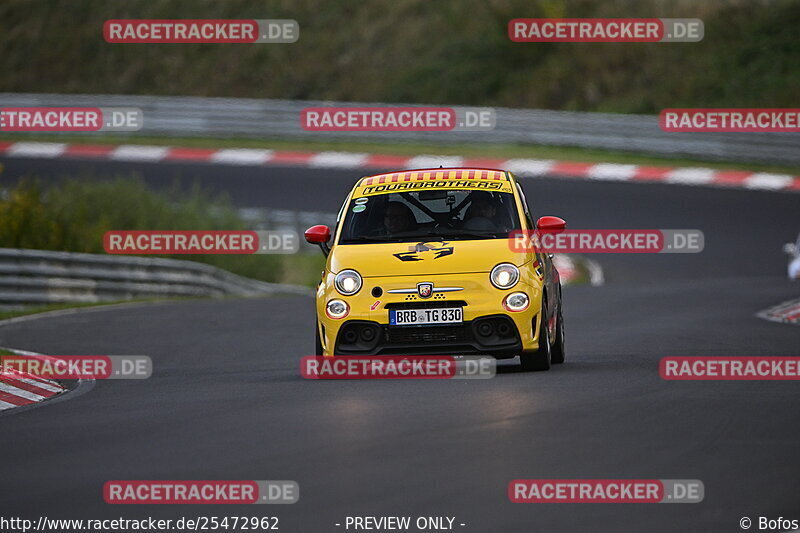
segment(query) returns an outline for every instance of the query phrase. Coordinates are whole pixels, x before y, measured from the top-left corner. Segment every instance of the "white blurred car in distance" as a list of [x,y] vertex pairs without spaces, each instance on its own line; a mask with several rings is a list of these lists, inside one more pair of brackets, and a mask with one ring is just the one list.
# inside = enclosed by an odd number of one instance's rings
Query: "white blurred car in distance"
[[788,267],[788,278],[794,280],[800,280],[800,236],[799,234],[796,243],[786,243],[783,248],[783,251],[790,256],[790,259]]

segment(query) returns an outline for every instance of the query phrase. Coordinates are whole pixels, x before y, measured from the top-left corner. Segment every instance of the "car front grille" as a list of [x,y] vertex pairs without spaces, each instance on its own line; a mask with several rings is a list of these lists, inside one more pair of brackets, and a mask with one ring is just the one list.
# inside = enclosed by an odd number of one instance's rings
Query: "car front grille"
[[386,309],[418,309],[441,308],[467,307],[467,302],[462,300],[434,301],[426,300],[427,301],[414,302],[410,303],[404,302],[399,302],[387,303],[385,306]]
[[435,343],[450,342],[464,342],[469,340],[470,336],[466,326],[419,326],[397,327],[387,327],[385,332],[386,344],[407,344],[429,342]]

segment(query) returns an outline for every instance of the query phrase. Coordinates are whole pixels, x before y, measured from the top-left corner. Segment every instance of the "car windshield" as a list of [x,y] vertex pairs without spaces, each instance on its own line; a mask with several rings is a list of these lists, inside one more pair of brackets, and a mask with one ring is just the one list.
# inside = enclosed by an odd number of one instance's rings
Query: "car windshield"
[[520,229],[514,197],[511,193],[492,192],[462,189],[448,189],[390,193],[353,199],[347,207],[339,244],[356,244],[382,242],[397,242],[434,239],[457,240],[506,238],[511,231]]

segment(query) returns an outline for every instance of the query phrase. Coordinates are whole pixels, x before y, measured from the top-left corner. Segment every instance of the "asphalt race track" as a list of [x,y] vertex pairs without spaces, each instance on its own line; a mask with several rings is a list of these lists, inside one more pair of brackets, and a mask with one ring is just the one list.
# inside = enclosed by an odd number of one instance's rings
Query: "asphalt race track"
[[[245,300],[195,301],[100,310],[0,326],[0,345],[53,354],[147,354],[154,360],[154,376],[147,381],[98,381],[94,389],[73,399],[0,418],[1,496],[7,515],[58,518],[221,516],[279,516],[281,532],[342,532],[345,516],[456,516],[457,532],[585,531],[738,531],[741,517],[800,518],[800,390],[797,382],[668,382],[658,376],[658,361],[664,355],[800,355],[800,329],[755,318],[757,311],[800,295],[800,286],[785,279],[786,261],[779,248],[800,232],[800,195],[666,185],[523,179],[535,215],[562,215],[573,228],[698,228],[705,232],[706,250],[699,254],[598,256],[608,283],[601,287],[569,287],[564,294],[568,362],[548,372],[520,373],[510,360],[493,380],[455,381],[306,381],[299,376],[299,358],[313,351],[312,299],[297,297]],[[228,192],[237,204],[335,212],[357,174],[352,171],[280,167],[260,168],[5,159],[0,187],[33,170],[48,178],[90,168],[96,176],[136,170],[153,184],[167,186],[177,174]],[[266,479],[298,481],[302,495],[298,504],[279,506],[111,506],[102,501],[102,484],[115,479]],[[606,478],[701,479],[705,484],[705,500],[698,504],[510,504],[507,483],[516,478]]]

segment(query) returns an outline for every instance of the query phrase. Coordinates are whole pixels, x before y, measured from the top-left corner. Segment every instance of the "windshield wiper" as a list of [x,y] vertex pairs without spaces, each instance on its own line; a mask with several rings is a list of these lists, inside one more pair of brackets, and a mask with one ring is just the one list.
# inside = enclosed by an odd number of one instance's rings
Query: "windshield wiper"
[[445,237],[439,234],[431,233],[425,234],[421,234],[417,232],[400,232],[390,235],[366,236],[360,236],[355,238],[345,239],[342,244],[353,244],[361,242],[385,243],[398,242],[406,242],[417,241],[417,242],[434,240],[439,241],[444,241]]
[[391,242],[392,236],[361,236],[356,238],[343,239],[342,244],[355,244],[363,242]]
[[497,238],[506,234],[502,232],[484,232],[464,230],[448,228],[446,234],[441,234],[443,238],[450,239],[457,239],[460,237],[471,237],[480,239]]
[[399,232],[391,235],[361,236],[354,238],[346,239],[340,244],[375,243],[381,243],[404,242],[416,241],[420,242],[437,241],[442,242],[451,239],[469,238],[482,239],[499,238],[505,236],[506,232],[483,232],[464,230],[446,227],[440,232],[432,230],[425,233],[414,232]]

